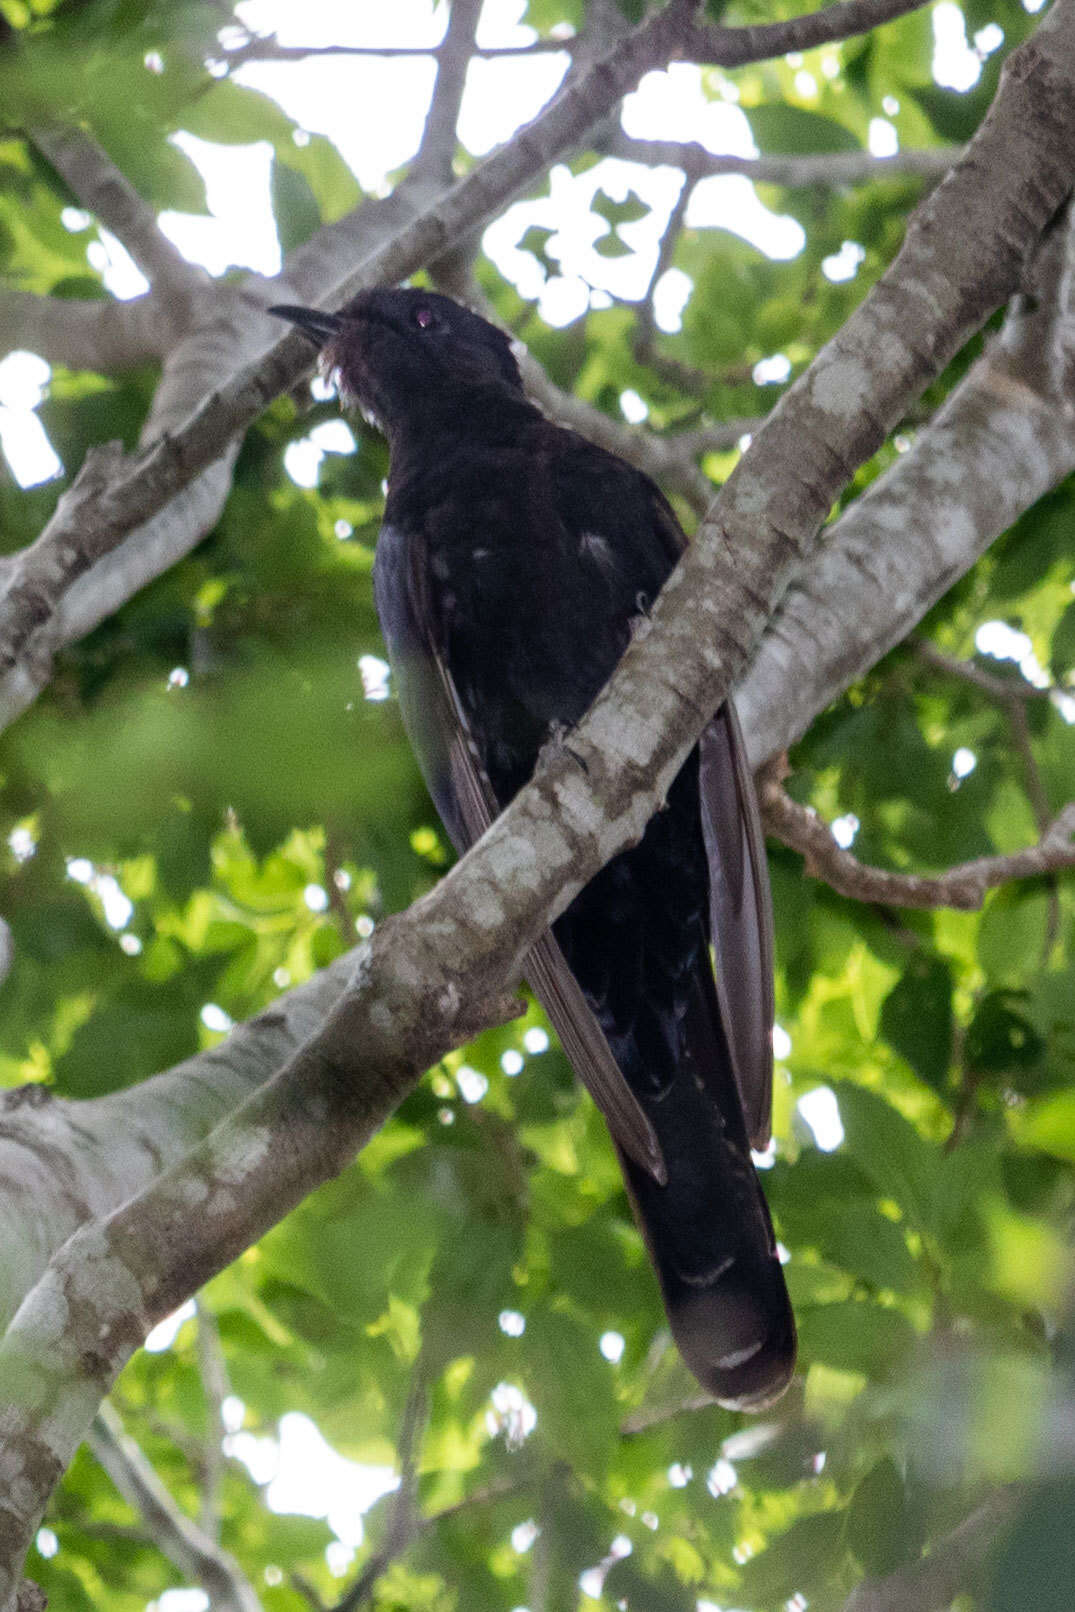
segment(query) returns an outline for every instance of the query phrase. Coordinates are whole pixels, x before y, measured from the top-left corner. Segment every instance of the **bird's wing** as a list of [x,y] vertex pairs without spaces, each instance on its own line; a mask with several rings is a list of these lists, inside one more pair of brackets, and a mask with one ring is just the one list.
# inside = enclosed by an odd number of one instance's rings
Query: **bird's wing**
[[773,930],[767,862],[759,812],[739,722],[732,702],[727,700],[700,738],[700,769],[702,824],[709,864],[710,918],[718,999],[752,1146],[762,1151],[768,1144],[771,1127],[773,990]]
[[[501,809],[483,766],[452,677],[436,641],[423,543],[386,525],[378,541],[376,581],[378,611],[397,675],[397,687],[403,718],[432,797],[460,854],[485,833]],[[566,1056],[604,1117],[614,1140],[637,1164],[661,1184],[668,1178],[656,1134],[616,1063],[603,1032],[551,932],[546,932],[527,955],[523,970],[561,1041]]]
[[[752,1147],[762,1151],[768,1144],[771,1132],[773,989],[773,928],[770,887],[761,821],[741,728],[731,699],[726,701],[699,739],[702,824],[709,863],[711,939],[715,957],[715,978],[719,1002]],[[654,523],[674,563],[682,552],[686,541],[669,503],[653,486]]]

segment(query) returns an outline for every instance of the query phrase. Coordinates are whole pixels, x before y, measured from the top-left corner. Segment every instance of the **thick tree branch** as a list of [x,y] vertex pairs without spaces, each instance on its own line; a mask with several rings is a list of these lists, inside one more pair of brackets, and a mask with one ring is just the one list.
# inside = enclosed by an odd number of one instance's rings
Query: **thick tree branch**
[[1075,243],[1070,224],[1053,232],[1036,257],[1035,299],[1015,299],[1004,326],[911,448],[834,523],[811,566],[789,591],[736,695],[754,765],[785,749],[807,729],[813,717],[911,632],[928,610],[1004,530],[1075,467],[1075,401],[1065,383],[1075,345],[1068,297]]
[[212,284],[206,270],[187,261],[160,229],[155,214],[103,150],[81,129],[63,127],[34,129],[30,138],[86,208],[120,240],[152,286],[174,298],[173,315],[180,315],[185,298]]
[[0,353],[26,347],[52,362],[73,369],[92,370],[101,373],[117,373],[161,357],[163,336],[161,302],[153,293],[127,302],[54,298],[10,289],[0,291]]
[[83,1435],[103,1394],[149,1328],[311,1190],[342,1169],[428,1067],[516,975],[527,948],[606,860],[635,841],[736,672],[839,491],[923,387],[1016,284],[1031,247],[1071,186],[1075,147],[1075,0],[1058,0],[1032,39],[1008,60],[995,102],[967,156],[913,218],[899,257],[844,328],[788,392],[758,435],[654,607],[648,632],[636,634],[613,680],[564,746],[543,751],[535,775],[474,849],[407,916],[385,923],[361,952],[352,988],[302,1051],[187,1157],[108,1219],[75,1232],[20,1308],[0,1345],[0,1375],[12,1404],[4,1413],[5,1461],[24,1481],[0,1497],[0,1608],[7,1612],[47,1495]]
[[180,1509],[137,1444],[127,1435],[114,1408],[106,1400],[97,1412],[88,1440],[92,1452],[128,1504],[141,1515],[150,1539],[187,1580],[202,1587],[208,1594],[215,1612],[263,1612],[260,1600],[234,1559]]
[[897,907],[979,909],[988,890],[1015,880],[1039,876],[1075,866],[1075,803],[1069,804],[1044,831],[1038,843],[1018,853],[978,858],[955,866],[938,875],[907,875],[864,864],[836,843],[828,825],[812,811],[791,799],[771,776],[765,778],[759,795],[766,829],[805,858],[805,871],[851,899]]

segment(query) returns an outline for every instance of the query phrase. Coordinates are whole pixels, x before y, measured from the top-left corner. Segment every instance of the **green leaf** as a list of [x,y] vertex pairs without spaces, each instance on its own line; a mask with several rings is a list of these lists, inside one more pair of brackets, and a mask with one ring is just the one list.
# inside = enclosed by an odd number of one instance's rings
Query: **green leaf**
[[321,217],[316,198],[308,180],[300,173],[277,158],[273,161],[271,175],[271,195],[273,212],[282,251],[287,252],[306,241],[320,226]]
[[916,1555],[920,1545],[920,1534],[911,1513],[903,1480],[891,1456],[886,1455],[872,1467],[859,1484],[852,1498],[847,1514],[847,1540],[866,1573],[875,1577],[886,1575]]
[[745,1595],[749,1605],[766,1608],[800,1593],[809,1598],[835,1578],[841,1567],[845,1551],[843,1513],[823,1512],[798,1520],[762,1552],[748,1561],[742,1570],[737,1600]]
[[747,109],[746,113],[756,145],[762,153],[795,155],[860,150],[860,142],[850,130],[831,118],[796,106],[775,102]]
[[934,1089],[943,1092],[948,1083],[953,1038],[952,975],[948,964],[938,957],[916,952],[901,978],[886,998],[881,1008],[881,1030],[887,1040]]
[[939,1152],[927,1144],[910,1123],[883,1099],[859,1086],[842,1081],[834,1087],[844,1128],[846,1148],[883,1197],[891,1197],[921,1230],[930,1224],[933,1194],[940,1160]]

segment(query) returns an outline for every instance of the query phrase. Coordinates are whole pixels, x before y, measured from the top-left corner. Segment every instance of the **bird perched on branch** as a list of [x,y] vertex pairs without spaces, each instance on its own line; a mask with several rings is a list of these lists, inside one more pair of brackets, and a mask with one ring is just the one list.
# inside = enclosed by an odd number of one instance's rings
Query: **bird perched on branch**
[[[444,296],[420,290],[371,290],[333,314],[305,308],[274,308],[316,342],[346,404],[354,404],[388,436],[391,472],[374,573],[375,595],[404,719],[434,802],[459,852],[474,842],[530,777],[542,744],[578,721],[619,662],[637,618],[655,597],[686,542],[671,507],[646,475],[546,418],[526,398],[508,336]],[[612,860],[577,897],[527,958],[526,972],[578,1074],[606,1117],[679,1349],[700,1382],[724,1403],[744,1409],[767,1403],[787,1385],[794,1364],[795,1330],[770,1221],[749,1148],[767,1143],[771,1092],[771,923],[763,841],[740,733],[730,702],[710,722],[638,845]]]

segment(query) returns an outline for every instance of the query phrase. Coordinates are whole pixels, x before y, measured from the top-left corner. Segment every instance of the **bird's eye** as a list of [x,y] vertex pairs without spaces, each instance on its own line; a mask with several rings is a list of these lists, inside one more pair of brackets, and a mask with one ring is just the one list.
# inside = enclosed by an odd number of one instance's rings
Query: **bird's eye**
[[431,328],[435,323],[435,316],[433,310],[427,306],[420,306],[414,310],[413,318],[414,324],[420,329],[425,330]]

